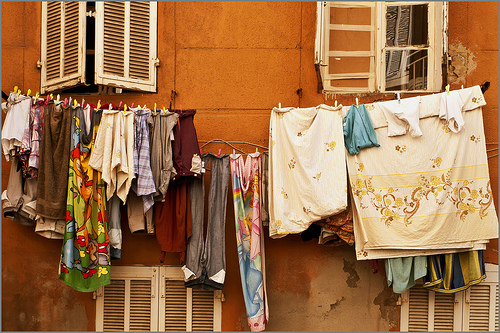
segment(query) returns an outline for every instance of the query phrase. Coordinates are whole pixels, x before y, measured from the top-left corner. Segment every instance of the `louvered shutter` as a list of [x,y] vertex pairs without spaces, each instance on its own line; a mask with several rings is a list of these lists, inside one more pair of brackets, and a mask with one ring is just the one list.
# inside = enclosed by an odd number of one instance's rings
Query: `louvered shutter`
[[104,2],[96,2],[96,51],[95,84],[142,91],[156,92],[157,43],[157,2],[132,2],[106,1]]
[[165,331],[186,331],[188,318],[187,306],[188,298],[187,291],[182,280],[167,280],[165,282],[165,307],[164,314],[165,322],[163,327]]
[[352,93],[375,92],[375,80],[375,34],[376,2],[331,2],[323,2],[323,17],[317,20],[323,24],[324,33],[317,36],[316,43],[323,45],[325,51],[322,69],[323,87],[327,92]]
[[85,14],[86,8],[86,2],[52,1],[42,3],[41,51],[41,93],[45,93],[71,87],[85,83],[85,56],[86,50],[85,45],[86,18]]
[[464,331],[498,331],[498,266],[490,264],[486,264],[486,272],[487,278],[480,283],[471,287],[465,291],[464,327]]
[[461,295],[453,294],[447,294],[439,293],[425,289],[420,285],[416,285],[402,294],[401,319],[401,331],[453,331],[460,330],[461,318],[461,312],[457,311],[455,303],[458,303]]
[[208,291],[204,290],[192,289],[192,331],[214,331],[214,291]]
[[158,317],[157,293],[157,280],[156,268],[144,267],[122,267],[118,266],[112,268],[111,284],[103,287],[97,291],[96,322],[96,331],[153,331],[157,330]]

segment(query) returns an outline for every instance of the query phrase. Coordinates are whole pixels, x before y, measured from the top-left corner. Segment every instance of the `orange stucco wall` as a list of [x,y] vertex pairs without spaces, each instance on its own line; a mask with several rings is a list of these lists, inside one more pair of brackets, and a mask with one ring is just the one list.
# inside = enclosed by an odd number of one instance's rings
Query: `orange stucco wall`
[[[195,123],[199,140],[223,139],[229,141],[245,141],[267,146],[270,110],[279,103],[283,106],[307,107],[325,103],[323,96],[316,92],[317,84],[313,61],[316,11],[315,2],[159,2],[158,7],[158,56],[161,62],[158,72],[158,94],[85,95],[86,101],[96,103],[98,99],[116,104],[123,100],[126,104],[169,105],[171,90],[178,92],[173,106],[197,109]],[[353,248],[348,246],[330,247],[302,241],[297,234],[273,241],[266,235],[265,240],[268,294],[270,313],[269,330],[375,331],[373,330],[399,330],[399,309],[396,295],[386,285],[383,261],[379,261],[380,273],[372,274],[369,261],[356,261]],[[10,220],[2,219],[2,330],[95,330],[95,303],[91,293],[76,292],[58,279],[57,271],[62,241],[45,239],[35,234],[32,228],[22,226]],[[449,42],[453,65],[448,77],[453,89],[480,84],[487,80],[492,83],[485,96],[488,105],[483,109],[486,143],[498,142],[498,2],[450,2]],[[41,2],[2,2],[2,91],[9,93],[16,84],[25,92],[29,88],[34,92],[40,88],[40,72],[35,65],[40,56]],[[222,312],[222,330],[227,331],[248,330],[238,268],[232,200],[228,189],[226,236],[227,271]],[[114,265],[159,265],[159,247],[154,236],[131,235],[124,220],[122,258]],[[489,161],[495,204],[498,208],[498,156],[492,156]],[[486,261],[498,263],[498,241],[492,241],[486,252]],[[209,144],[204,151],[229,153],[232,149],[223,144]],[[392,99],[392,95],[360,95],[360,103],[371,102],[376,99]],[[2,157],[2,191],[6,188],[10,166]],[[338,96],[337,101],[345,105],[352,104],[356,95]],[[170,254],[164,264],[179,265],[178,255]],[[252,146],[238,145],[247,151],[255,150]],[[296,92],[302,88],[301,98]],[[499,146],[488,145],[489,150]],[[72,95],[80,100],[84,96]]]

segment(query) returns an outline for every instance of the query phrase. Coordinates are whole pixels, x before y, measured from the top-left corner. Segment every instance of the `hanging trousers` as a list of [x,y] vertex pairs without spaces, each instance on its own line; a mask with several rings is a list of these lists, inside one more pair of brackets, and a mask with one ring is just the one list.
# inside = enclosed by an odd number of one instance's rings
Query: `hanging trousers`
[[209,152],[201,156],[205,166],[209,166],[211,171],[209,194],[208,220],[205,240],[203,236],[204,222],[205,190],[203,177],[190,183],[190,192],[192,219],[192,235],[189,240],[186,255],[186,263],[183,269],[185,276],[185,286],[208,290],[222,289],[224,284],[226,268],[225,251],[225,231],[227,196],[227,192],[229,181],[229,156],[226,154],[219,157]]

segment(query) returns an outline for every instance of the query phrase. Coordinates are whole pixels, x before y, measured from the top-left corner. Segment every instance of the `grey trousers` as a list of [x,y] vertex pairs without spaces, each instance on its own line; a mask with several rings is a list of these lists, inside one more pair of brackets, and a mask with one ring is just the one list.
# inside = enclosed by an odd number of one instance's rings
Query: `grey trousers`
[[209,168],[211,172],[208,203],[208,217],[205,240],[203,236],[204,226],[204,213],[205,197],[204,176],[202,172],[202,179],[193,181],[189,186],[191,202],[192,226],[192,235],[189,239],[186,252],[186,263],[183,269],[185,276],[185,286],[208,290],[222,289],[224,284],[226,268],[225,249],[225,231],[227,196],[230,172],[229,168],[230,162],[229,155],[225,154],[220,157],[210,153],[206,153],[201,156],[205,166]]

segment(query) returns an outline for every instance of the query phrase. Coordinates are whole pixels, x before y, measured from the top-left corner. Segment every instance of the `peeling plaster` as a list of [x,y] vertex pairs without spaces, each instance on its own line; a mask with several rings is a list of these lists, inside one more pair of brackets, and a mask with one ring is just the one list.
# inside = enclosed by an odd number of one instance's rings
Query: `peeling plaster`
[[343,295],[342,298],[339,300],[338,298],[337,301],[335,303],[331,304],[330,305],[330,310],[328,311],[331,311],[335,309],[335,308],[339,306],[342,301],[346,300],[346,299]]
[[349,275],[346,281],[348,287],[353,288],[357,288],[357,283],[360,279],[358,274],[355,268],[355,262],[353,261],[349,261],[344,258],[343,261],[344,264],[343,268],[344,272],[349,273]]
[[477,64],[475,60],[475,55],[467,48],[463,46],[461,42],[457,42],[459,43],[449,45],[449,55],[451,58],[451,62],[449,66],[448,73],[448,83],[462,84],[466,84],[466,77],[471,73],[477,68]]
[[386,284],[385,284],[383,289],[374,300],[373,303],[374,305],[378,305],[381,317],[382,318],[388,320],[391,329],[396,328],[399,330],[399,318],[400,314],[398,310],[397,300],[399,296],[393,292],[391,288]]

